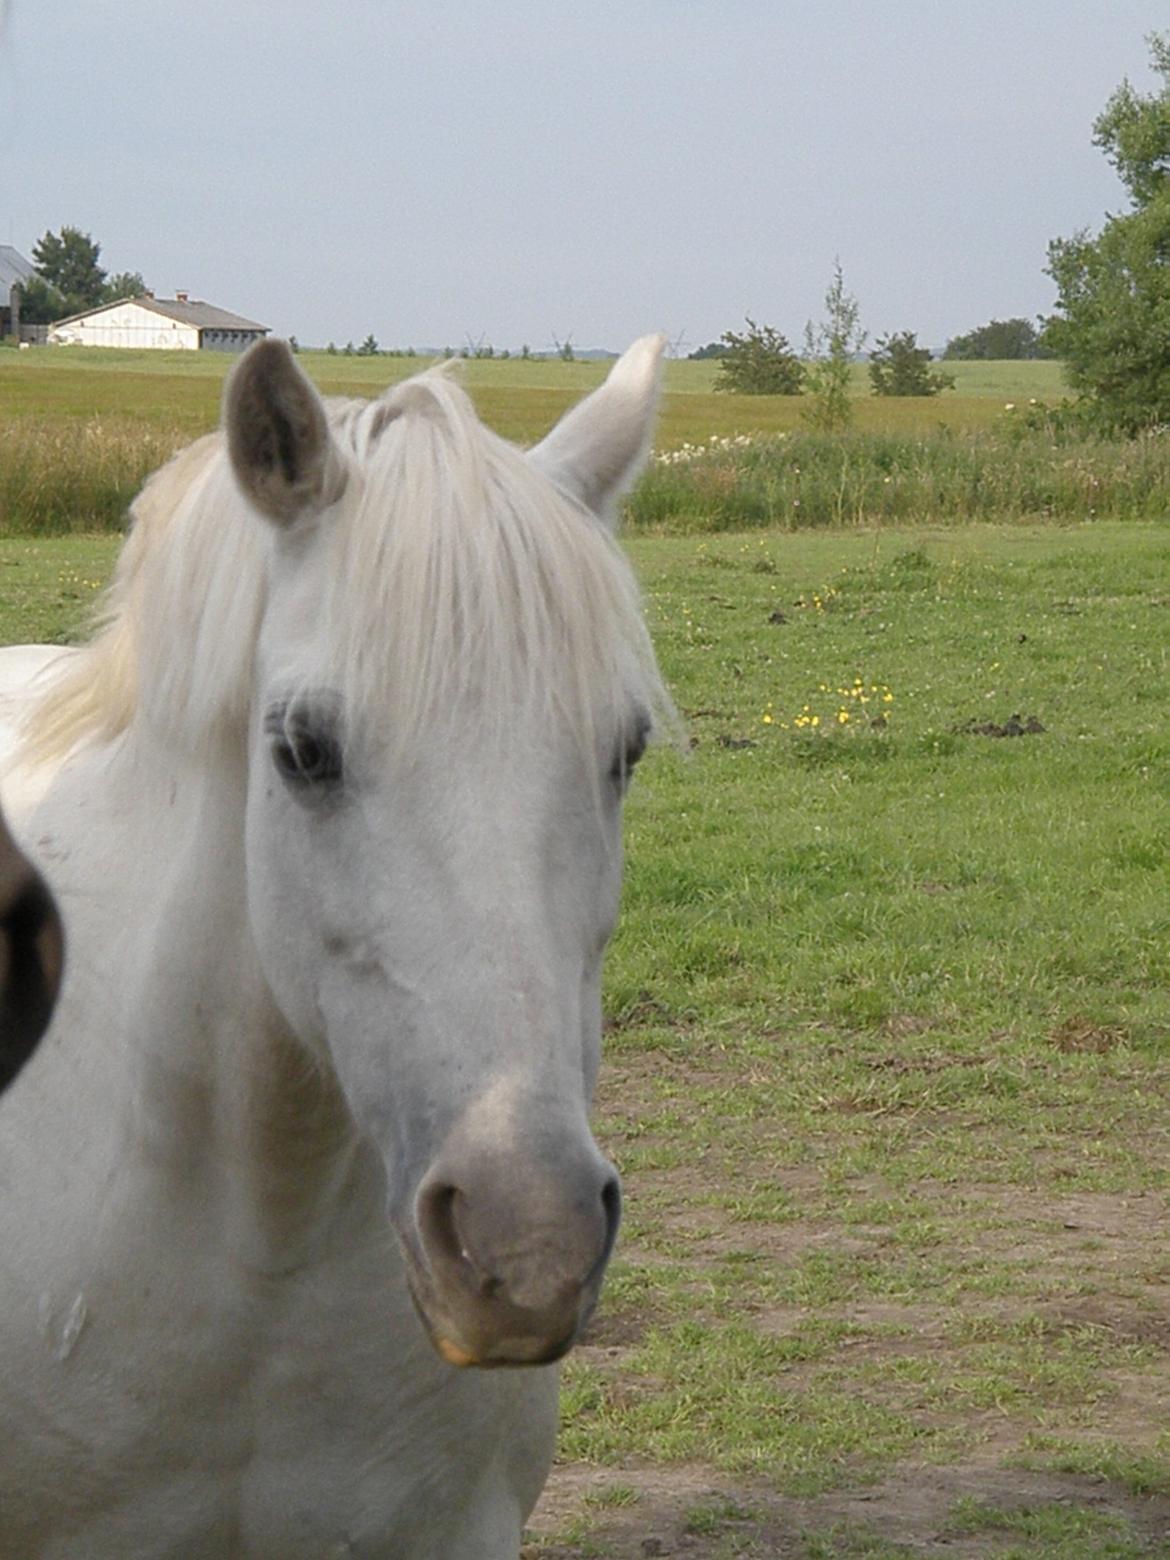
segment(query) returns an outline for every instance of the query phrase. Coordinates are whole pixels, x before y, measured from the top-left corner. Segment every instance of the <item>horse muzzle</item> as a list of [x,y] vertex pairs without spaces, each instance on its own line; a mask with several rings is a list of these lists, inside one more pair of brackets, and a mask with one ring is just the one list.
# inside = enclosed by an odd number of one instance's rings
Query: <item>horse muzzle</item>
[[424,1179],[415,1202],[416,1241],[407,1248],[411,1293],[432,1342],[443,1358],[452,1365],[486,1367],[546,1364],[562,1357],[577,1340],[596,1303],[620,1219],[620,1184],[616,1173],[589,1142],[571,1166],[550,1167],[531,1162],[439,1162]]

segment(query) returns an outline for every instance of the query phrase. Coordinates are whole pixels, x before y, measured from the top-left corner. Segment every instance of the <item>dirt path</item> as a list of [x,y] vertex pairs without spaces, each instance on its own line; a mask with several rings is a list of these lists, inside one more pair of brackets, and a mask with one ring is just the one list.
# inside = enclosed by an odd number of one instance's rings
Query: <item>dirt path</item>
[[[878,1485],[805,1499],[779,1497],[760,1488],[733,1483],[695,1467],[601,1472],[574,1466],[556,1470],[530,1526],[535,1539],[566,1532],[587,1511],[588,1535],[574,1544],[535,1542],[524,1553],[540,1560],[577,1560],[602,1555],[614,1560],[642,1560],[648,1556],[685,1556],[689,1560],[725,1560],[729,1557],[819,1557],[907,1554],[965,1560],[1002,1553],[1006,1538],[1021,1542],[1019,1530],[963,1533],[952,1515],[962,1502],[993,1508],[1010,1518],[1042,1508],[1082,1509],[1101,1519],[1103,1529],[1113,1517],[1135,1548],[1114,1553],[1137,1553],[1142,1544],[1150,1555],[1170,1554],[1170,1500],[1163,1497],[1138,1497],[1103,1479],[1002,1469],[985,1462],[905,1471]],[[606,1489],[636,1490],[638,1498],[616,1509],[604,1507]],[[1054,1552],[1037,1547],[1037,1556]]]

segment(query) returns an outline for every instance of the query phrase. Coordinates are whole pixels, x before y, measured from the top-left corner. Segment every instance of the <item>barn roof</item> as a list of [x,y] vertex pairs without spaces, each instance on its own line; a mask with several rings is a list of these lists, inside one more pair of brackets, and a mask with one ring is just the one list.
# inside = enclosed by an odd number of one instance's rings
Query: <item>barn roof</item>
[[16,284],[29,279],[36,274],[35,269],[13,246],[0,244],[0,289],[7,293]]
[[59,325],[92,318],[112,308],[130,302],[166,318],[201,329],[266,332],[271,328],[198,300],[172,299],[159,299],[146,294],[132,299],[121,299],[89,309],[56,323]]

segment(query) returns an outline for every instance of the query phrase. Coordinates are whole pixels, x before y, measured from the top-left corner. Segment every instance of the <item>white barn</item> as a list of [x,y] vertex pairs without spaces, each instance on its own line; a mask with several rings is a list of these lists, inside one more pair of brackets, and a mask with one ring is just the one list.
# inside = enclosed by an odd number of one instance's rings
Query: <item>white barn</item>
[[49,345],[81,345],[126,348],[239,351],[268,334],[269,328],[180,293],[173,299],[158,299],[149,294],[99,306],[56,323],[48,334]]

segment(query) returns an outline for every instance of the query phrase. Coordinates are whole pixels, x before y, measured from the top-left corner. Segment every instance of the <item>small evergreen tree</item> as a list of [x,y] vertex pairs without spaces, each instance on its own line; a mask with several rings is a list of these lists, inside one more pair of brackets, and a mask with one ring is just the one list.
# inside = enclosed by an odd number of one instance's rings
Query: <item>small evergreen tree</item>
[[373,356],[378,355],[379,347],[377,340],[371,332],[367,336],[356,350],[356,355],[365,356]]
[[804,368],[785,337],[771,326],[760,326],[748,316],[746,333],[725,332],[721,339],[726,349],[720,360],[715,389],[722,391],[750,394],[800,395],[803,386]]
[[878,338],[870,358],[869,371],[873,393],[885,396],[932,396],[954,386],[954,375],[930,369],[931,355],[928,349],[918,347],[915,332],[903,331]]
[[32,248],[32,256],[37,273],[65,300],[67,314],[80,312],[101,302],[106,273],[99,265],[100,245],[75,227],[63,226],[58,235],[47,231]]

